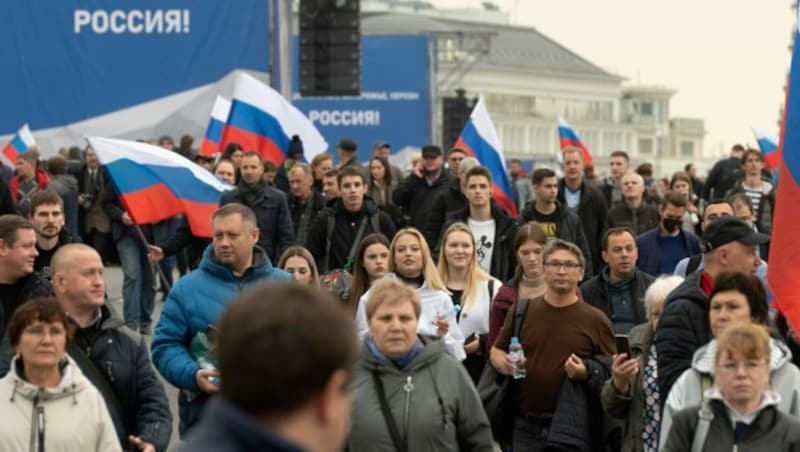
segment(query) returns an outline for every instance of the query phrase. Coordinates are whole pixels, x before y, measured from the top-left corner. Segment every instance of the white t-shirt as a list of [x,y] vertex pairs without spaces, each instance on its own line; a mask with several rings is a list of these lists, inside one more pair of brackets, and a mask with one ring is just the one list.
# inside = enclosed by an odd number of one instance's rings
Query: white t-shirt
[[493,248],[494,244],[496,225],[495,220],[491,219],[486,221],[476,221],[470,218],[468,220],[468,226],[471,230],[476,243],[476,252],[479,265],[488,273],[490,272]]

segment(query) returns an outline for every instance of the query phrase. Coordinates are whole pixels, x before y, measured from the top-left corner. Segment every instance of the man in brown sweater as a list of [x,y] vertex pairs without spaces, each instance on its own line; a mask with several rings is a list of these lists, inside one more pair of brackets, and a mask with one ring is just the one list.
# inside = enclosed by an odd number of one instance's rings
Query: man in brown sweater
[[[516,411],[513,432],[513,451],[534,451],[545,450],[553,416],[556,411],[560,389],[566,377],[578,383],[590,379],[584,359],[599,355],[612,355],[616,350],[613,328],[607,317],[599,310],[578,298],[576,288],[584,275],[585,259],[579,248],[571,243],[560,240],[554,240],[547,245],[543,255],[546,291],[543,297],[529,301],[519,336],[525,355],[526,378],[515,381]],[[491,363],[501,374],[512,375],[514,364],[507,351],[513,333],[515,316],[508,315],[490,354]]]

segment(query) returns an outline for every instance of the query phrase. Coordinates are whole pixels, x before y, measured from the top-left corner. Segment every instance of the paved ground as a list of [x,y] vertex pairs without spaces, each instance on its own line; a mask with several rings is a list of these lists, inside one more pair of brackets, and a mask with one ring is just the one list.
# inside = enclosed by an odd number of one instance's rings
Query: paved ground
[[[122,313],[122,297],[121,293],[122,285],[122,272],[119,266],[111,266],[105,268],[105,277],[109,299],[119,313]],[[173,416],[173,432],[169,450],[173,451],[178,443],[178,412],[177,399],[178,393],[177,389],[162,379],[170,404],[170,408]],[[163,305],[162,296],[157,294],[153,316],[154,321],[153,328],[158,321]]]

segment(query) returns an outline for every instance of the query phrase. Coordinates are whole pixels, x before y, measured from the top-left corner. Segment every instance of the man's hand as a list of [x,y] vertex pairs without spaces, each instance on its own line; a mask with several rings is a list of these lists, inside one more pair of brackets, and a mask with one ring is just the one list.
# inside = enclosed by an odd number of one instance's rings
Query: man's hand
[[219,377],[220,373],[216,370],[204,369],[199,369],[196,373],[196,383],[199,389],[203,392],[209,394],[213,394],[219,391],[219,387],[209,381],[209,377]]
[[496,347],[492,347],[490,351],[490,362],[497,372],[503,375],[510,376],[513,374],[514,368],[514,364],[510,354]]
[[132,435],[128,435],[129,442],[137,448],[137,450],[144,452],[156,452],[155,447],[150,443],[144,441],[139,437]]
[[637,359],[628,359],[628,354],[626,353],[613,355],[612,369],[612,383],[616,392],[623,395],[630,393],[630,386],[634,377],[639,371],[639,363]]
[[162,248],[154,245],[148,245],[148,258],[150,262],[155,263],[159,262],[164,259],[164,254]]
[[127,212],[124,212],[121,217],[121,220],[123,224],[127,226],[131,226],[134,224],[130,216]]
[[449,330],[449,323],[447,320],[443,319],[438,319],[434,321],[433,320],[433,325],[437,327],[437,335],[442,336],[448,335],[447,334]]
[[568,358],[565,363],[565,370],[567,374],[568,378],[574,381],[585,381],[588,377],[588,372],[584,363],[582,359],[575,354],[571,354]]

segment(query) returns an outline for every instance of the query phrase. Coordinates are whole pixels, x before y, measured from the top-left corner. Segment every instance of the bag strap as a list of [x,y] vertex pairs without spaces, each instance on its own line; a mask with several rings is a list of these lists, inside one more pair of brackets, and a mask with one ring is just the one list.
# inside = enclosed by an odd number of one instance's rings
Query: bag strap
[[370,216],[370,222],[374,233],[379,233],[381,232],[380,223],[379,212],[377,212],[371,215]]
[[519,337],[524,319],[527,310],[529,299],[527,298],[519,298],[515,304],[515,311],[514,332],[514,336]]
[[688,276],[696,271],[699,266],[700,262],[702,259],[702,254],[695,254],[690,257],[686,268],[685,276]]
[[491,278],[488,281],[489,299],[490,305],[495,295],[494,288],[494,284],[495,280]]
[[713,383],[713,380],[710,374],[702,373],[701,376],[701,400],[705,400],[706,398],[705,394],[708,389],[712,387]]
[[714,415],[710,407],[708,399],[702,401],[698,414],[698,421],[692,443],[691,448],[691,452],[702,452],[704,444],[708,435],[711,421],[714,419]]
[[382,412],[394,445],[396,450],[399,452],[407,452],[407,444],[405,439],[400,436],[399,431],[389,407],[386,398],[382,380],[378,375],[374,370],[372,373]]
[[[73,341],[68,348],[68,354],[77,364],[80,369],[86,376],[96,387],[107,403],[112,419],[121,419],[125,425],[125,411],[119,398],[115,391],[106,377],[96,366],[83,349]],[[117,417],[113,416],[113,412],[116,412]]]
[[363,217],[361,222],[354,241],[349,252],[346,260],[344,266],[345,271],[350,272],[352,268],[353,262],[354,257],[361,240],[365,231],[367,222],[368,221],[367,217]]
[[331,242],[335,227],[335,216],[333,212],[328,209],[325,210],[326,226],[326,251],[324,261],[324,268],[320,270],[323,275],[329,271],[329,264],[331,248]]

